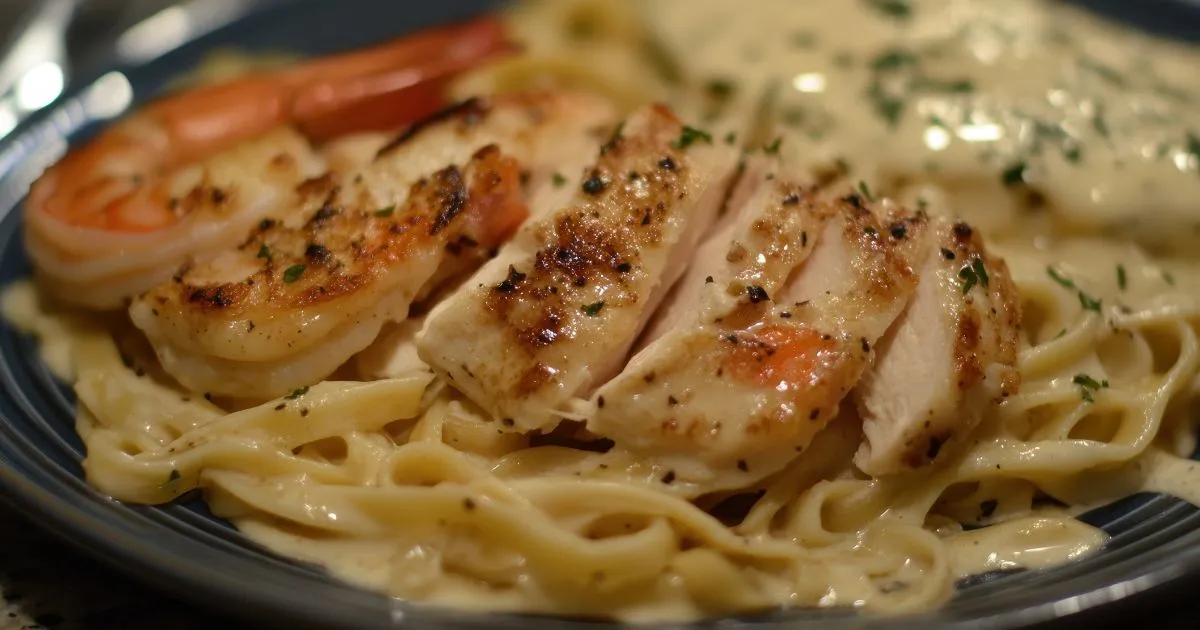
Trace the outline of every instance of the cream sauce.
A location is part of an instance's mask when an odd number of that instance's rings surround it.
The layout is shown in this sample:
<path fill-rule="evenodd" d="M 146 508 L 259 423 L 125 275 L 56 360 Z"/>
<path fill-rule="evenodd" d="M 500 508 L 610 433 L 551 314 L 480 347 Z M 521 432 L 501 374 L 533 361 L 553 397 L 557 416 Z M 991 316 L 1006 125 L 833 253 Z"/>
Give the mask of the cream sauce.
<path fill-rule="evenodd" d="M 956 574 L 963 577 L 996 570 L 1035 569 L 1056 566 L 1072 560 L 1078 560 L 1099 550 L 1108 539 L 1102 531 L 1069 517 L 1029 516 L 950 536 L 947 540 L 951 564 Z"/>
<path fill-rule="evenodd" d="M 809 163 L 845 160 L 852 178 L 867 180 L 887 193 L 916 200 L 923 181 L 937 182 L 951 193 L 951 200 L 927 199 L 936 208 L 943 201 L 993 236 L 1053 228 L 1131 234 L 1163 250 L 1177 250 L 1200 229 L 1200 93 L 1200 52 L 1189 46 L 1157 39 L 1106 22 L 1078 8 L 1039 0 L 759 0 L 753 10 L 722 0 L 665 0 L 645 4 L 655 28 L 694 82 L 707 86 L 736 113 L 752 113 L 765 92 L 775 91 L 775 110 L 788 134 L 783 149 Z"/>

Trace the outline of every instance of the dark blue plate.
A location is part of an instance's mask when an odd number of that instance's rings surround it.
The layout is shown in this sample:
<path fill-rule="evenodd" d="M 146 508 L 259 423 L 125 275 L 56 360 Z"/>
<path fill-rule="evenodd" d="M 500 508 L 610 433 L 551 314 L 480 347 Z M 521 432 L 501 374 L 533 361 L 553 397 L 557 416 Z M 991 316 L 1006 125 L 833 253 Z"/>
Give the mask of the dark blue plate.
<path fill-rule="evenodd" d="M 157 508 L 126 506 L 94 492 L 81 479 L 82 446 L 73 429 L 74 396 L 39 363 L 34 343 L 0 322 L 0 495 L 38 523 L 115 567 L 187 599 L 261 621 L 343 628 L 409 626 L 432 627 L 565 627 L 566 621 L 514 615 L 478 616 L 407 604 L 335 582 L 320 569 L 275 556 L 244 539 L 195 500 Z M 800 624 L 832 630 L 866 627 L 904 629 L 1008 628 L 1051 622 L 1084 625 L 1187 588 L 1200 568 L 1200 511 L 1176 499 L 1146 494 L 1088 514 L 1087 520 L 1108 530 L 1113 539 L 1101 555 L 1051 570 L 979 577 L 964 582 L 959 595 L 941 611 L 907 619 L 873 620 L 844 611 L 794 611 L 698 624 L 713 627 L 794 627 Z M 149 97 L 214 46 L 235 44 L 246 49 L 327 52 L 381 40 L 401 32 L 469 16 L 495 3 L 481 0 L 422 3 L 385 0 L 271 0 L 233 23 L 188 41 L 149 62 L 105 68 L 107 75 L 78 85 L 73 94 L 25 125 L 0 148 L 0 286 L 30 273 L 20 234 L 20 202 L 32 177 L 68 143 L 82 140 L 98 126 L 95 104 L 108 86 L 131 85 L 135 103 Z M 1174 36 L 1200 40 L 1200 13 L 1191 5 L 1148 0 L 1137 4 L 1110 0 L 1080 0 L 1094 8 L 1113 10 L 1140 25 L 1160 27 Z M 1095 608 L 1108 603 L 1100 613 L 1066 615 Z M 580 621 L 568 624 L 591 628 L 598 624 Z M 194 6 L 213 6 L 206 0 Z"/>

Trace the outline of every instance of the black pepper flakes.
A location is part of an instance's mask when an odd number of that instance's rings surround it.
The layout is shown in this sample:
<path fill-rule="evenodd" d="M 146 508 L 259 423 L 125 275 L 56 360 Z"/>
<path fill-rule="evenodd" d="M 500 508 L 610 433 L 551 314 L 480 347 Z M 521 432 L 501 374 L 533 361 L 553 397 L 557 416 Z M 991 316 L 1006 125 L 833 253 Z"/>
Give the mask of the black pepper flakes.
<path fill-rule="evenodd" d="M 668 470 L 661 480 L 663 484 L 669 484 L 673 483 L 676 478 L 676 473 L 672 470 Z"/>
<path fill-rule="evenodd" d="M 994 499 L 989 499 L 981 502 L 980 505 L 980 519 L 985 519 L 991 517 L 995 512 L 998 506 L 998 501 Z"/>
<path fill-rule="evenodd" d="M 679 404 L 679 402 L 677 398 L 672 395 L 668 395 L 667 402 L 669 406 L 675 406 Z"/>
<path fill-rule="evenodd" d="M 746 292 L 751 302 L 756 304 L 761 302 L 771 300 L 766 290 L 760 286 L 752 285 L 746 288 Z"/>
<path fill-rule="evenodd" d="M 748 472 L 748 466 L 747 462 L 743 459 L 737 461 L 736 465 L 738 469 L 743 472 Z"/>
<path fill-rule="evenodd" d="M 517 271 L 513 265 L 510 265 L 507 278 L 496 286 L 495 290 L 502 293 L 510 293 L 515 291 L 518 284 L 524 281 L 526 277 L 524 273 Z"/>
<path fill-rule="evenodd" d="M 583 192 L 593 196 L 602 193 L 608 186 L 609 182 L 602 177 L 598 172 L 594 172 L 583 182 L 582 187 Z"/>
<path fill-rule="evenodd" d="M 473 511 L 476 507 L 476 503 L 473 499 L 468 497 L 469 498 L 464 498 L 463 502 L 463 506 L 465 510 L 469 511 Z"/>

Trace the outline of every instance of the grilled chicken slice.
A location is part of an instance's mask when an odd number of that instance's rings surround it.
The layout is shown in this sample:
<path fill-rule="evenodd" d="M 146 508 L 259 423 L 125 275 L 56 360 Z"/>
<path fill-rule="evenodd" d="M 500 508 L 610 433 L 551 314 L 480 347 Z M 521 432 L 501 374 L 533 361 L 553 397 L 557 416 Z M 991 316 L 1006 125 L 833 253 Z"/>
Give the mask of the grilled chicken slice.
<path fill-rule="evenodd" d="M 1015 392 L 1020 381 L 1016 365 L 1020 316 L 1018 293 L 1003 260 L 987 256 L 980 236 L 964 223 L 954 223 L 945 219 L 932 219 L 921 245 L 920 285 L 903 314 L 877 347 L 878 358 L 856 389 L 856 398 L 864 424 L 865 441 L 855 459 L 859 468 L 871 475 L 882 475 L 917 468 L 945 452 L 976 426 L 985 409 L 996 401 Z"/>
<path fill-rule="evenodd" d="M 711 483 L 719 477 L 738 486 L 776 471 L 797 455 L 839 410 L 840 404 L 873 359 L 875 344 L 900 314 L 918 282 L 910 267 L 909 240 L 923 230 L 923 216 L 894 216 L 881 221 L 856 194 L 833 202 L 819 199 L 815 192 L 778 175 L 765 183 L 742 209 L 730 239 L 719 233 L 714 239 L 723 245 L 720 268 L 703 278 L 691 277 L 685 282 L 705 287 L 692 307 L 695 317 L 663 334 L 634 357 L 622 373 L 597 391 L 588 430 L 616 441 L 616 446 L 669 465 L 682 482 Z"/>
<path fill-rule="evenodd" d="M 713 224 L 736 171 L 737 154 L 729 147 L 715 146 L 701 133 L 683 126 L 667 107 L 653 104 L 638 111 L 601 147 L 598 158 L 570 188 L 568 201 L 550 198 L 543 201 L 560 205 L 532 209 L 538 217 L 458 292 L 435 307 L 417 341 L 421 357 L 464 394 L 506 425 L 525 431 L 551 427 L 569 414 L 576 397 L 584 397 L 621 368 L 634 341 L 669 289 L 680 276 L 705 231 Z"/>
<path fill-rule="evenodd" d="M 135 300 L 129 311 L 135 324 L 145 332 L 167 372 L 192 390 L 233 397 L 258 399 L 272 397 L 321 380 L 375 339 L 384 323 L 405 319 L 410 305 L 445 280 L 471 271 L 520 224 L 527 214 L 522 180 L 529 186 L 549 186 L 554 169 L 576 152 L 593 147 L 614 121 L 608 103 L 572 94 L 547 93 L 469 101 L 417 126 L 378 151 L 371 163 L 356 172 L 333 172 L 299 186 L 290 215 L 264 221 L 244 243 L 213 260 L 184 269 L 176 277 Z M 365 137 L 339 149 L 344 159 L 332 161 L 352 167 L 376 141 Z"/>

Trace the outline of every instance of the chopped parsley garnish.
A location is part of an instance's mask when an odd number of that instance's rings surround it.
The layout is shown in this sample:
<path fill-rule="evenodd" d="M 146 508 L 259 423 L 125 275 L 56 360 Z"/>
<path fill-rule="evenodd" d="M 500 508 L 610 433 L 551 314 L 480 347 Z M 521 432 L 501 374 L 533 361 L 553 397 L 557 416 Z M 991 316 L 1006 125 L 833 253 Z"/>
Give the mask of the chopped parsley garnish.
<path fill-rule="evenodd" d="M 556 188 L 560 188 L 567 183 L 567 178 L 560 173 L 556 172 L 552 176 L 552 180 L 553 184 Z"/>
<path fill-rule="evenodd" d="M 815 33 L 812 31 L 799 31 L 791 35 L 790 42 L 793 47 L 805 49 L 813 47 L 816 43 L 817 38 Z"/>
<path fill-rule="evenodd" d="M 868 98 L 872 101 L 875 111 L 879 115 L 893 127 L 897 125 L 904 111 L 905 103 L 903 99 L 887 92 L 880 81 L 876 80 L 872 82 L 867 94 Z"/>
<path fill-rule="evenodd" d="M 1173 275 L 1168 271 L 1162 269 L 1161 274 L 1162 279 L 1169 285 L 1174 286 L 1175 284 L 1175 279 Z"/>
<path fill-rule="evenodd" d="M 1064 147 L 1063 152 L 1064 157 L 1072 164 L 1076 164 L 1080 162 L 1082 157 L 1082 152 L 1080 147 L 1076 143 L 1068 146 Z"/>
<path fill-rule="evenodd" d="M 1048 275 L 1061 286 L 1068 289 L 1076 289 L 1075 283 L 1071 280 L 1062 275 L 1054 267 L 1048 266 L 1047 271 Z"/>
<path fill-rule="evenodd" d="M 289 394 L 284 398 L 287 400 L 295 400 L 308 393 L 310 387 L 304 386 L 299 388 L 295 389 Z"/>
<path fill-rule="evenodd" d="M 1111 133 L 1108 124 L 1101 107 L 1097 106 L 1095 114 L 1092 120 L 1092 124 L 1095 131 L 1102 137 L 1106 139 L 1110 137 Z"/>
<path fill-rule="evenodd" d="M 623 137 L 622 134 L 625 123 L 625 121 L 621 121 L 614 129 L 612 134 L 605 144 L 601 146 L 600 153 L 603 156 L 616 147 Z"/>
<path fill-rule="evenodd" d="M 1122 87 L 1126 85 L 1124 77 L 1111 67 L 1093 58 L 1087 57 L 1081 57 L 1078 62 L 1080 68 L 1090 71 L 1111 84 L 1115 86 Z"/>
<path fill-rule="evenodd" d="M 1117 283 L 1120 290 L 1125 291 L 1127 287 L 1127 275 L 1125 267 L 1119 263 L 1116 267 Z"/>
<path fill-rule="evenodd" d="M 706 85 L 706 89 L 709 95 L 716 99 L 723 100 L 732 96 L 735 90 L 735 85 L 732 80 L 721 78 L 713 78 L 708 81 Z"/>
<path fill-rule="evenodd" d="M 1200 161 L 1200 136 L 1199 136 L 1192 132 L 1188 132 L 1186 137 L 1185 152 L 1198 161 Z"/>
<path fill-rule="evenodd" d="M 729 131 L 724 138 L 725 144 L 731 146 L 736 143 L 737 135 L 735 131 Z"/>
<path fill-rule="evenodd" d="M 1106 380 L 1099 382 L 1085 373 L 1078 373 L 1073 378 L 1073 383 L 1080 386 L 1081 396 L 1083 400 L 1090 403 L 1094 401 L 1093 392 L 1109 387 L 1109 382 Z"/>
<path fill-rule="evenodd" d="M 306 268 L 305 264 L 297 264 L 285 269 L 283 276 L 283 281 L 288 284 L 292 283 L 299 279 L 303 274 Z"/>
<path fill-rule="evenodd" d="M 581 306 L 581 311 L 586 315 L 593 317 L 599 314 L 605 304 L 604 300 Z"/>
<path fill-rule="evenodd" d="M 870 190 L 866 182 L 861 179 L 858 184 L 858 189 L 865 199 L 870 202 L 874 202 L 875 199 Z"/>
<path fill-rule="evenodd" d="M 1076 291 L 1081 307 L 1086 310 L 1100 312 L 1102 305 L 1102 300 L 1094 298 L 1082 290 L 1078 288 L 1074 281 L 1064 276 L 1054 268 L 1048 265 L 1047 270 L 1048 275 L 1057 283 L 1065 289 Z"/>
<path fill-rule="evenodd" d="M 782 141 L 782 137 L 776 137 L 771 143 L 763 147 L 764 153 L 771 155 L 778 155 L 781 147 Z"/>
<path fill-rule="evenodd" d="M 909 66 L 913 66 L 918 63 L 918 59 L 916 55 L 910 51 L 902 49 L 890 49 L 875 57 L 870 64 L 873 70 L 893 70 Z"/>
<path fill-rule="evenodd" d="M 698 141 L 702 141 L 709 144 L 712 144 L 712 135 L 705 131 L 685 125 L 682 129 L 681 133 L 678 139 L 671 144 L 675 149 L 684 149 Z"/>
<path fill-rule="evenodd" d="M 963 287 L 962 292 L 965 296 L 974 287 L 978 285 L 984 288 L 988 287 L 990 279 L 982 259 L 977 257 L 961 269 L 958 275 L 963 282 Z"/>
<path fill-rule="evenodd" d="M 886 16 L 891 18 L 903 20 L 912 17 L 912 11 L 911 0 L 865 0 L 866 4 Z"/>
<path fill-rule="evenodd" d="M 926 77 L 919 77 L 913 81 L 911 87 L 914 91 L 918 91 L 949 94 L 968 94 L 975 92 L 975 84 L 969 79 L 955 79 L 945 80 Z"/>
<path fill-rule="evenodd" d="M 271 253 L 269 247 L 265 244 L 261 244 L 259 249 L 255 257 L 271 261 Z"/>
<path fill-rule="evenodd" d="M 395 211 L 397 205 L 393 204 L 386 207 L 376 210 L 373 214 L 377 217 L 383 218 L 392 216 Z"/>
<path fill-rule="evenodd" d="M 1001 178 L 1003 184 L 1008 187 L 1015 186 L 1024 183 L 1024 175 L 1027 168 L 1027 164 L 1023 160 L 1012 165 L 1003 171 Z"/>

